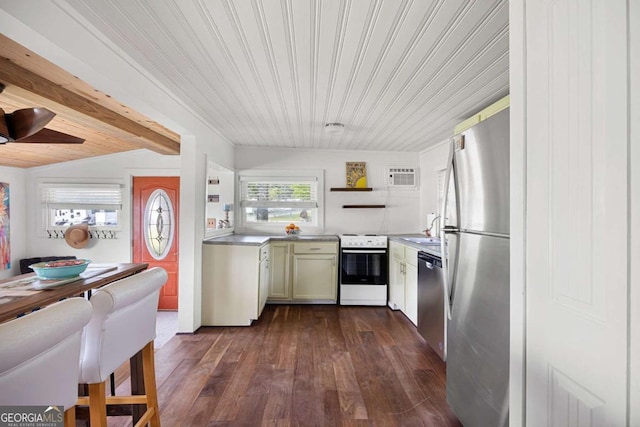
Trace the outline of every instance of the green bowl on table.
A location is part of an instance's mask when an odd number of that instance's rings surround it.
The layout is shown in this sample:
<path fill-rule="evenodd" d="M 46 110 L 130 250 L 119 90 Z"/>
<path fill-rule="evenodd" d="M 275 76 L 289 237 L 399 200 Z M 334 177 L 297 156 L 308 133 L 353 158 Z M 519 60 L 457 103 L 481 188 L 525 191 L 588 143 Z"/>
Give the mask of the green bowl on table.
<path fill-rule="evenodd" d="M 65 260 L 42 262 L 37 263 L 29 266 L 36 274 L 41 279 L 49 280 L 54 279 L 63 279 L 76 277 L 86 270 L 91 260 L 85 259 L 73 259 L 69 260 Z"/>

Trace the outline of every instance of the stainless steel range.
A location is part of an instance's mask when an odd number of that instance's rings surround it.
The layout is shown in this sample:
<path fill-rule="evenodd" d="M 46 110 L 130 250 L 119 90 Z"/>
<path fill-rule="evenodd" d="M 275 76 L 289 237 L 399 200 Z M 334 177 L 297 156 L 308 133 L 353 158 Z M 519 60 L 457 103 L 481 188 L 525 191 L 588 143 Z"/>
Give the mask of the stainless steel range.
<path fill-rule="evenodd" d="M 339 300 L 341 305 L 359 305 L 382 306 L 387 305 L 388 291 L 388 275 L 387 236 L 363 234 L 359 235 L 353 234 L 341 234 L 340 239 L 340 296 Z"/>

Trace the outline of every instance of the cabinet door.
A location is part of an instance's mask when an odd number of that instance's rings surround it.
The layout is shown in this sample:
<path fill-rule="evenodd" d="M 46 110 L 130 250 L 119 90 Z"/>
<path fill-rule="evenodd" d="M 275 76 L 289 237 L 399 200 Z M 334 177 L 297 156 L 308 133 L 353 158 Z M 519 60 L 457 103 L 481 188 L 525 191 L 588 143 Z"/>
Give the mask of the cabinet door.
<path fill-rule="evenodd" d="M 418 288 L 417 279 L 418 271 L 417 266 L 406 262 L 405 265 L 405 305 L 404 312 L 405 314 L 413 324 L 417 326 L 418 310 Z"/>
<path fill-rule="evenodd" d="M 270 276 L 269 267 L 269 258 L 266 258 L 260 261 L 259 277 L 259 300 L 258 315 L 260 315 L 265 306 L 269 293 Z"/>
<path fill-rule="evenodd" d="M 389 266 L 389 306 L 394 310 L 399 310 L 404 311 L 405 293 L 404 264 L 403 260 L 394 257 L 390 257 Z"/>
<path fill-rule="evenodd" d="M 290 243 L 285 243 L 271 242 L 270 263 L 270 272 L 269 291 L 268 298 L 274 300 L 291 299 L 290 282 L 290 273 L 289 254 Z"/>
<path fill-rule="evenodd" d="M 330 300 L 335 301 L 337 298 L 337 278 L 336 255 L 324 254 L 305 254 L 301 255 L 294 255 L 293 260 L 293 300 Z"/>
<path fill-rule="evenodd" d="M 254 246 L 232 245 L 214 245 L 204 244 L 203 252 L 202 289 L 202 326 L 249 326 L 253 320 L 258 319 L 259 297 L 259 249 Z"/>

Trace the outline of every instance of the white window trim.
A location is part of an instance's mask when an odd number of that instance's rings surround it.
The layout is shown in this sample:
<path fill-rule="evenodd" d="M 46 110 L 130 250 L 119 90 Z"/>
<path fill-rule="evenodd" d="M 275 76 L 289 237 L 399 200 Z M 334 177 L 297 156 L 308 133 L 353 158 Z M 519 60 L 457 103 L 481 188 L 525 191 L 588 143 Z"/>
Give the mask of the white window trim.
<path fill-rule="evenodd" d="M 53 231 L 61 231 L 66 229 L 69 225 L 64 225 L 60 226 L 50 225 L 50 218 L 51 210 L 57 207 L 64 208 L 70 208 L 65 204 L 52 203 L 44 200 L 44 195 L 47 188 L 72 188 L 95 189 L 118 189 L 120 193 L 120 198 L 108 203 L 90 202 L 82 203 L 76 202 L 75 207 L 85 206 L 89 209 L 116 209 L 118 218 L 118 226 L 91 226 L 91 230 L 118 231 L 122 230 L 124 194 L 124 187 L 121 183 L 112 181 L 106 182 L 93 182 L 68 180 L 62 181 L 45 179 L 38 182 L 37 204 L 40 208 L 41 216 L 41 230 L 40 235 L 44 236 L 48 230 Z"/>
<path fill-rule="evenodd" d="M 238 231 L 243 232 L 255 232 L 275 234 L 277 235 L 284 234 L 284 225 L 275 223 L 271 224 L 247 224 L 242 209 L 242 181 L 249 179 L 253 180 L 262 178 L 267 179 L 276 179 L 280 178 L 293 181 L 300 180 L 317 180 L 317 203 L 297 202 L 297 206 L 316 207 L 311 205 L 317 204 L 317 222 L 316 226 L 305 226 L 302 230 L 302 234 L 320 234 L 324 232 L 324 170 L 242 170 L 237 173 L 236 198 L 236 206 L 234 214 Z"/>

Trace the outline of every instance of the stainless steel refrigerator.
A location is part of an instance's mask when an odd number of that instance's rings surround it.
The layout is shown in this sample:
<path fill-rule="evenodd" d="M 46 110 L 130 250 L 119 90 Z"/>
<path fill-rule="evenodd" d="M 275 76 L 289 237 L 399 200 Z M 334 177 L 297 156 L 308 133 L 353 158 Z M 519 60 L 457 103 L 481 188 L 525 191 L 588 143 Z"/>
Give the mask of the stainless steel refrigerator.
<path fill-rule="evenodd" d="M 509 342 L 509 110 L 506 109 L 474 126 L 455 138 L 452 144 L 450 156 L 453 179 L 446 181 L 455 187 L 454 212 L 446 213 L 447 200 L 443 204 L 444 217 L 455 218 L 455 223 L 445 223 L 441 229 L 441 237 L 448 242 L 448 257 L 443 274 L 447 279 L 445 291 L 449 300 L 445 304 L 450 316 L 447 327 L 447 402 L 465 427 L 508 426 Z"/>

